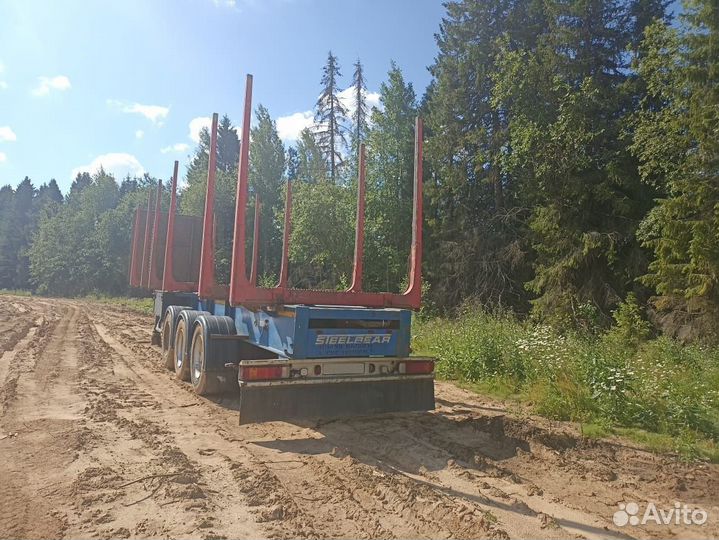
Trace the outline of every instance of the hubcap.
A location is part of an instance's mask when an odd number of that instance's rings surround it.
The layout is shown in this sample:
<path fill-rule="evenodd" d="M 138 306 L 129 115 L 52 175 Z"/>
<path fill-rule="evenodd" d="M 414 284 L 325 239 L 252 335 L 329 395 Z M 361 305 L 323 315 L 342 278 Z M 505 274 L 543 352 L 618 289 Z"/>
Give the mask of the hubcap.
<path fill-rule="evenodd" d="M 185 348 L 185 341 L 184 330 L 183 325 L 180 325 L 177 331 L 176 352 L 176 364 L 179 369 L 181 369 L 183 365 L 184 360 Z"/>
<path fill-rule="evenodd" d="M 170 341 L 169 321 L 166 321 L 163 326 L 162 337 L 162 348 L 163 352 L 167 351 L 171 348 Z"/>
<path fill-rule="evenodd" d="M 198 382 L 201 376 L 202 365 L 204 358 L 204 346 L 202 334 L 197 334 L 193 341 L 192 354 L 192 368 L 193 382 Z"/>

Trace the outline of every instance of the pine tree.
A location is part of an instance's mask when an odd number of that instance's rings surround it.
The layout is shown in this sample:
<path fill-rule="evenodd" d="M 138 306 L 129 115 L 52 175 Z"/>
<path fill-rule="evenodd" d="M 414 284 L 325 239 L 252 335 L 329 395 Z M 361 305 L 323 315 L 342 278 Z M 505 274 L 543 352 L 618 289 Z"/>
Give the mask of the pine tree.
<path fill-rule="evenodd" d="M 339 85 L 340 69 L 337 59 L 330 50 L 323 72 L 321 82 L 323 90 L 316 104 L 315 122 L 318 126 L 316 132 L 317 142 L 328 165 L 329 173 L 329 178 L 333 183 L 337 183 L 339 176 L 339 168 L 342 163 L 342 150 L 347 146 L 343 128 L 347 113 L 346 109 L 339 98 Z"/>

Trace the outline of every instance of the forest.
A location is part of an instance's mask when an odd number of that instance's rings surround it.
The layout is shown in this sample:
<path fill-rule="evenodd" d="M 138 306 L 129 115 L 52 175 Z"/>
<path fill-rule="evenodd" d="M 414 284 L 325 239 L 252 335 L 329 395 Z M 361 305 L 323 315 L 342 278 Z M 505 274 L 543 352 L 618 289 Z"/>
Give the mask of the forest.
<path fill-rule="evenodd" d="M 290 282 L 297 287 L 347 288 L 352 263 L 359 144 L 367 147 L 367 220 L 365 246 L 365 286 L 371 290 L 399 291 L 406 282 L 411 231 L 414 118 L 419 114 L 425 121 L 423 309 L 418 318 L 416 346 L 440 356 L 442 374 L 470 382 L 493 381 L 493 389 L 524 393 L 548 415 L 590 421 L 602 420 L 685 436 L 688 432 L 715 439 L 719 433 L 719 282 L 719 8 L 714 0 L 686 0 L 680 8 L 663 0 L 451 0 L 436 35 L 437 57 L 426 60 L 433 80 L 426 89 L 414 89 L 393 61 L 380 88 L 380 106 L 370 108 L 361 60 L 344 69 L 331 51 L 318 76 L 320 94 L 315 106 L 315 129 L 305 129 L 294 146 L 284 146 L 269 110 L 257 105 L 250 141 L 250 184 L 262 200 L 260 280 L 272 284 L 278 273 L 285 185 L 294 182 Z M 0 188 L 0 288 L 29 290 L 42 295 L 126 294 L 132 214 L 159 181 L 154 177 L 116 179 L 102 171 L 95 175 L 78 174 L 67 194 L 61 194 L 54 179 L 37 187 L 30 178 Z M 228 279 L 239 142 L 234 120 L 225 115 L 220 122 L 218 151 L 217 262 L 219 276 Z M 203 208 L 210 136 L 205 129 L 184 173 L 179 211 L 200 216 Z M 349 86 L 354 97 L 349 111 L 337 96 Z M 686 381 L 660 388 L 668 370 Z M 672 364 L 657 372 L 657 358 Z"/>

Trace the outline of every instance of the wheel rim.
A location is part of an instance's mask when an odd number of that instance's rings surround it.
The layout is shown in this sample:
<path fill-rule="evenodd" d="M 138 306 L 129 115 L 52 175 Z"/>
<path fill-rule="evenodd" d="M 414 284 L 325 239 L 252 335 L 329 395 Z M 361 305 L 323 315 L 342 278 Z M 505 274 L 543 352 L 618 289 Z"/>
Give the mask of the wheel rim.
<path fill-rule="evenodd" d="M 197 333 L 193 341 L 192 350 L 192 360 L 191 364 L 192 370 L 192 379 L 195 384 L 200 380 L 204 358 L 204 345 L 203 338 L 201 333 Z"/>
<path fill-rule="evenodd" d="M 185 350 L 185 346 L 184 325 L 180 324 L 177 331 L 176 348 L 176 364 L 178 369 L 183 368 Z"/>
<path fill-rule="evenodd" d="M 162 335 L 162 348 L 163 352 L 167 351 L 171 348 L 170 341 L 170 324 L 169 320 L 166 320 L 163 326 Z"/>

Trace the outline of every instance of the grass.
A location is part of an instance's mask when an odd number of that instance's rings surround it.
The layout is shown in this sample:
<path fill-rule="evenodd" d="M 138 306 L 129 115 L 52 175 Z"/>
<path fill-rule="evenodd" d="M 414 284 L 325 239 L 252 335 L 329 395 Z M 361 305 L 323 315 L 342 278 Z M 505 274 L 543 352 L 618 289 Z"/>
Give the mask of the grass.
<path fill-rule="evenodd" d="M 23 296 L 28 297 L 26 296 L 31 296 L 31 292 L 29 291 L 24 290 L 8 289 L 0 289 L 0 295 L 6 295 Z"/>
<path fill-rule="evenodd" d="M 99 295 L 89 295 L 83 298 L 85 299 L 100 303 L 123 307 L 130 310 L 137 312 L 144 315 L 152 315 L 154 312 L 154 302 L 153 298 L 139 298 L 119 297 Z"/>
<path fill-rule="evenodd" d="M 90 294 L 83 297 L 79 297 L 79 299 L 88 300 L 99 303 L 120 306 L 144 315 L 152 315 L 154 312 L 154 298 L 135 298 L 103 295 L 99 294 Z M 0 295 L 9 295 L 29 297 L 33 296 L 31 292 L 26 290 L 18 290 L 0 289 Z"/>
<path fill-rule="evenodd" d="M 478 310 L 468 310 L 456 319 L 416 319 L 413 330 L 413 350 L 420 353 L 437 357 L 437 377 L 457 381 L 460 385 L 482 394 L 519 404 L 535 413 L 553 419 L 580 422 L 584 436 L 597 438 L 611 436 L 623 437 L 656 452 L 675 452 L 689 459 L 707 459 L 719 463 L 719 348 L 680 344 L 665 337 L 649 339 L 645 324 L 633 317 L 617 318 L 618 324 L 607 332 L 558 332 L 549 327 L 520 321 L 508 314 L 491 314 Z"/>

